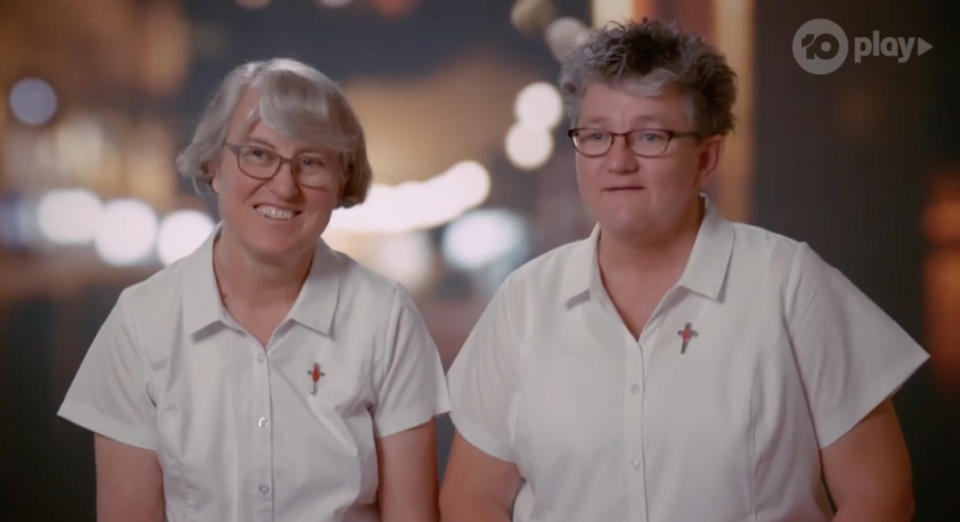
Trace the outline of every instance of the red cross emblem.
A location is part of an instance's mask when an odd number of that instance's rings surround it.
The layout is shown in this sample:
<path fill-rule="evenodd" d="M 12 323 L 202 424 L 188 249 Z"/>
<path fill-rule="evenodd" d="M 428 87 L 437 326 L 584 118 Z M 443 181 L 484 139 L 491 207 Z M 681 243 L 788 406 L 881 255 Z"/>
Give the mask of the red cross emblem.
<path fill-rule="evenodd" d="M 687 322 L 685 325 L 683 330 L 677 332 L 682 339 L 681 354 L 684 354 L 691 338 L 698 336 L 698 332 L 692 329 L 691 323 Z"/>
<path fill-rule="evenodd" d="M 310 377 L 312 381 L 312 385 L 310 391 L 311 395 L 316 395 L 318 382 L 320 379 L 326 375 L 321 369 L 319 363 L 314 363 L 311 369 L 307 372 Z"/>

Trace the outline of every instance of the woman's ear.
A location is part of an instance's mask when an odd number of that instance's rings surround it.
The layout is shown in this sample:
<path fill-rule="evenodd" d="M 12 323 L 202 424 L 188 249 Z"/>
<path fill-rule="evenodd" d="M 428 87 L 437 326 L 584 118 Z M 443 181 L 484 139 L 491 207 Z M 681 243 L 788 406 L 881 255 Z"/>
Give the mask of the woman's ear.
<path fill-rule="evenodd" d="M 715 135 L 707 137 L 701 144 L 700 153 L 698 160 L 698 187 L 702 188 L 708 184 L 713 175 L 716 171 L 722 157 L 725 140 L 723 135 Z"/>
<path fill-rule="evenodd" d="M 215 194 L 219 195 L 219 174 L 217 170 L 212 167 L 210 162 L 208 162 L 203 164 L 203 170 L 209 180 L 209 184 L 211 188 Z"/>

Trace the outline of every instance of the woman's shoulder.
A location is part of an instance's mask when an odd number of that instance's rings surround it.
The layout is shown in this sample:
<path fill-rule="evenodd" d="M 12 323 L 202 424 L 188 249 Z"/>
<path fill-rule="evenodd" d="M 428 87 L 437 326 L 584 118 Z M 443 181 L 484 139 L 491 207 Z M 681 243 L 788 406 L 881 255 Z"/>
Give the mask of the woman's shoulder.
<path fill-rule="evenodd" d="M 126 287 L 120 293 L 119 302 L 128 307 L 135 309 L 151 308 L 156 307 L 169 310 L 168 306 L 171 300 L 179 299 L 183 291 L 187 259 L 181 259 L 159 270 L 143 280 Z"/>

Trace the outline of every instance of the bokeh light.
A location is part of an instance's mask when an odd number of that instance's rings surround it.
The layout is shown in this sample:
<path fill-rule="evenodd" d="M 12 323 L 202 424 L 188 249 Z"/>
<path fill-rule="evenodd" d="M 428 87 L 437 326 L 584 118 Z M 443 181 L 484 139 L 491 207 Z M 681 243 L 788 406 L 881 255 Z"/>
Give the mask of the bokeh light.
<path fill-rule="evenodd" d="M 582 22 L 576 18 L 568 17 L 562 17 L 554 20 L 548 25 L 545 31 L 545 40 L 552 54 L 557 60 L 561 60 L 575 47 L 585 42 L 589 35 L 589 28 Z"/>
<path fill-rule="evenodd" d="M 190 254 L 200 246 L 213 230 L 215 225 L 211 217 L 205 213 L 195 210 L 178 210 L 166 216 L 161 222 L 159 229 L 157 244 L 157 254 L 163 264 L 168 265 Z"/>
<path fill-rule="evenodd" d="M 272 0 L 234 0 L 238 5 L 244 8 L 252 10 L 262 9 L 266 7 L 270 4 Z"/>
<path fill-rule="evenodd" d="M 105 204 L 95 236 L 94 243 L 98 255 L 109 264 L 118 266 L 136 264 L 147 260 L 154 246 L 154 241 L 157 234 L 157 219 L 153 210 L 144 202 L 134 199 L 116 199 Z"/>
<path fill-rule="evenodd" d="M 80 244 L 90 242 L 94 237 L 102 212 L 102 204 L 98 196 L 86 189 L 74 188 L 76 189 L 59 189 L 50 191 L 41 198 L 37 207 L 37 223 L 40 231 L 44 238 L 54 243 L 61 244 Z"/>
<path fill-rule="evenodd" d="M 421 230 L 396 234 L 390 234 L 378 237 L 370 243 L 370 247 L 363 257 L 362 263 L 390 278 L 399 282 L 412 292 L 419 292 L 424 290 L 429 283 L 435 268 L 435 261 L 432 244 L 428 232 Z"/>
<path fill-rule="evenodd" d="M 551 130 L 560 122 L 563 116 L 563 106 L 560 92 L 552 85 L 545 82 L 537 82 L 527 86 L 518 93 L 515 102 L 515 113 L 518 121 L 528 127 L 538 129 Z"/>
<path fill-rule="evenodd" d="M 339 8 L 344 7 L 352 3 L 352 0 L 316 0 L 317 5 L 322 7 L 335 8 Z"/>
<path fill-rule="evenodd" d="M 362 232 L 402 232 L 435 227 L 449 222 L 468 210 L 481 204 L 487 198 L 490 188 L 490 177 L 485 167 L 474 161 L 463 161 L 456 164 L 447 171 L 425 181 L 410 181 L 393 186 L 378 184 L 372 186 L 364 203 L 348 209 L 339 209 L 334 212 L 328 227 L 333 230 L 348 230 Z"/>
<path fill-rule="evenodd" d="M 469 271 L 477 270 L 504 258 L 511 257 L 523 257 L 527 242 L 525 221 L 515 213 L 504 209 L 482 209 L 470 212 L 447 226 L 444 231 L 442 250 L 444 257 L 452 266 Z"/>
<path fill-rule="evenodd" d="M 53 118 L 58 106 L 57 96 L 53 88 L 45 81 L 38 78 L 29 77 L 22 79 L 15 83 L 10 92 L 9 103 L 12 114 L 20 121 L 28 125 L 37 126 L 46 124 Z"/>
<path fill-rule="evenodd" d="M 545 130 L 526 126 L 519 122 L 508 130 L 505 141 L 506 154 L 510 162 L 518 168 L 525 170 L 533 170 L 542 166 L 550 157 L 554 148 L 554 141 L 552 135 Z"/>

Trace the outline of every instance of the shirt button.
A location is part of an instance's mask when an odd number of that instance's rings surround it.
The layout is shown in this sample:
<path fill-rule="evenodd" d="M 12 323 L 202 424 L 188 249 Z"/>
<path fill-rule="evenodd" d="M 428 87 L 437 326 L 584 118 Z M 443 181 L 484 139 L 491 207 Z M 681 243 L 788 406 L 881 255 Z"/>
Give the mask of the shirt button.
<path fill-rule="evenodd" d="M 257 357 L 257 361 L 261 363 L 264 362 L 265 358 L 265 355 L 261 353 Z"/>
<path fill-rule="evenodd" d="M 263 484 L 259 486 L 259 491 L 260 493 L 265 495 L 269 493 L 270 489 L 268 485 L 264 484 Z"/>
<path fill-rule="evenodd" d="M 269 425 L 269 420 L 265 417 L 260 417 L 257 422 L 258 427 L 263 428 Z"/>
<path fill-rule="evenodd" d="M 635 459 L 631 461 L 631 464 L 634 469 L 639 469 L 641 465 L 641 461 L 639 459 Z"/>
<path fill-rule="evenodd" d="M 630 387 L 630 391 L 635 394 L 639 393 L 640 391 L 640 387 L 638 384 L 634 384 Z"/>

